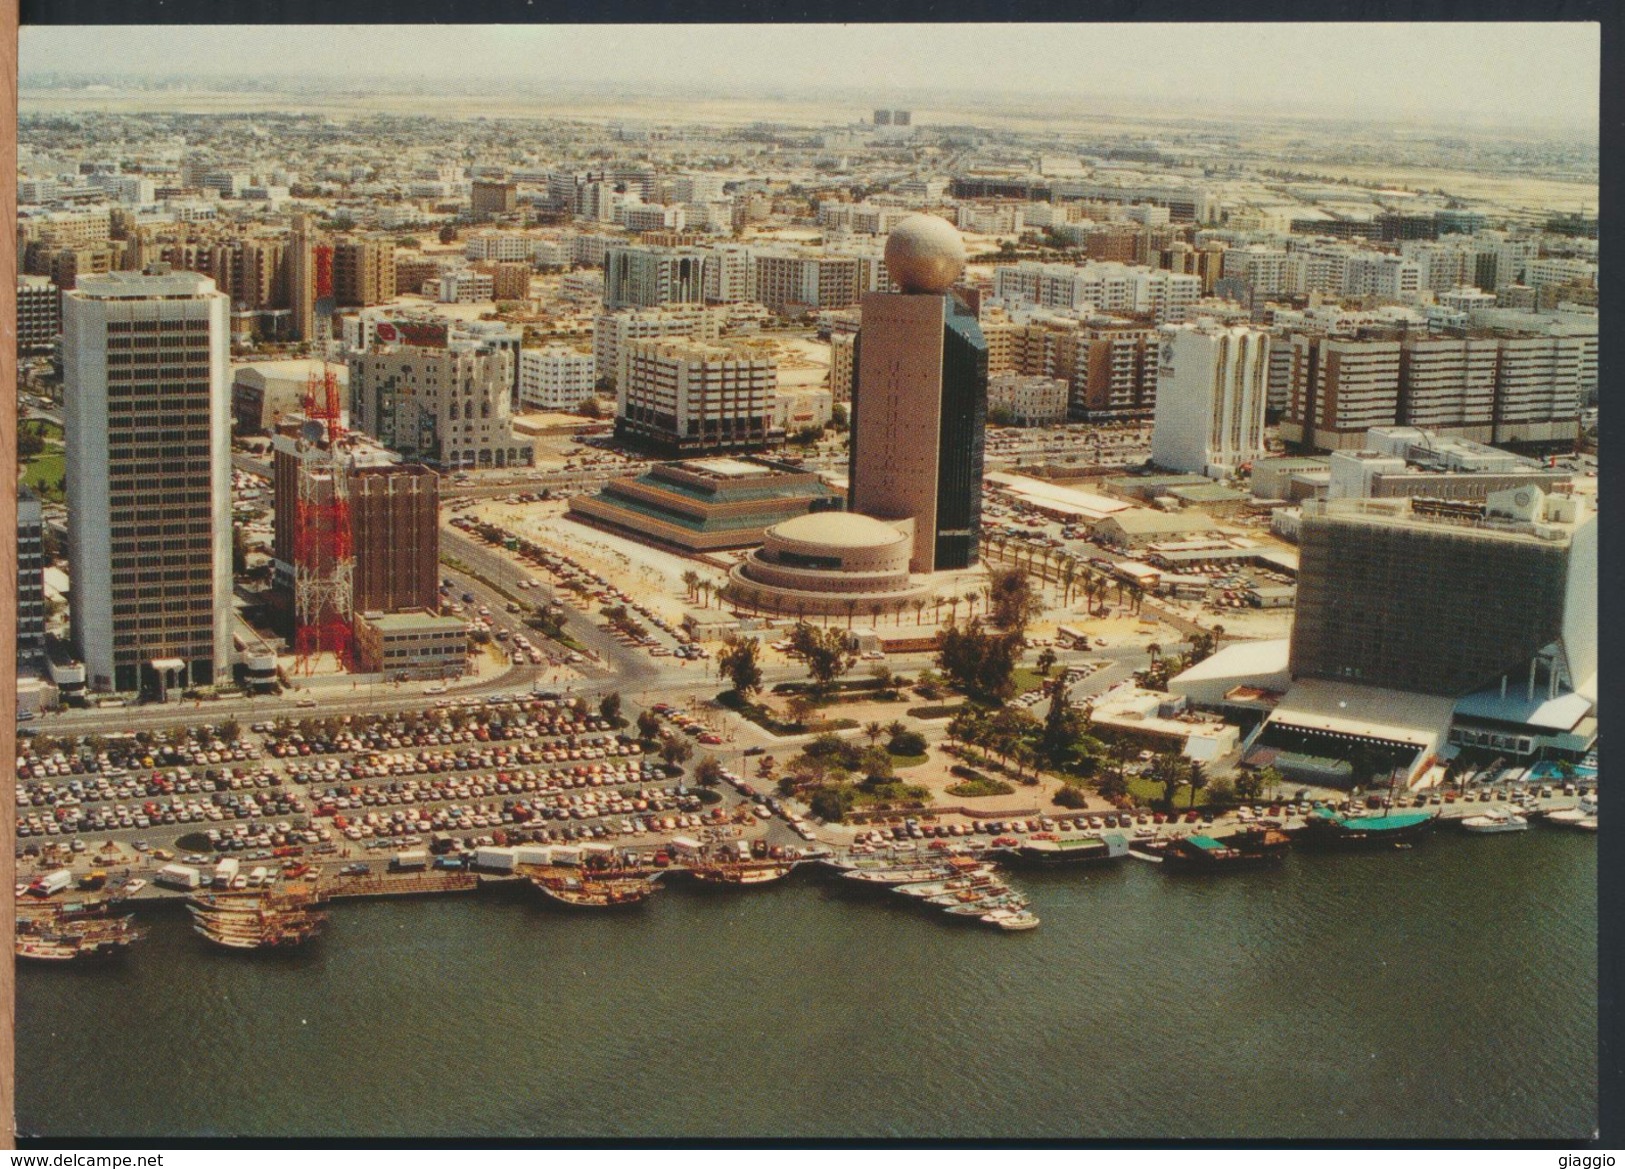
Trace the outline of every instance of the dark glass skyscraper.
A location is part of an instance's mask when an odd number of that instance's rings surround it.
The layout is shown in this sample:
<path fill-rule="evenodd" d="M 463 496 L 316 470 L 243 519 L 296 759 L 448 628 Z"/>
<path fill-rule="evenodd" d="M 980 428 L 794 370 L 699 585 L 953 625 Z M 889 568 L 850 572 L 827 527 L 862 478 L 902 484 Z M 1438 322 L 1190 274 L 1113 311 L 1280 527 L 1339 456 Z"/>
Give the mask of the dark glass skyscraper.
<path fill-rule="evenodd" d="M 914 521 L 912 571 L 923 572 L 968 568 L 978 557 L 986 411 L 988 349 L 974 314 L 949 293 L 869 293 L 863 298 L 863 322 L 857 342 L 850 463 L 849 510 L 892 521 Z"/>

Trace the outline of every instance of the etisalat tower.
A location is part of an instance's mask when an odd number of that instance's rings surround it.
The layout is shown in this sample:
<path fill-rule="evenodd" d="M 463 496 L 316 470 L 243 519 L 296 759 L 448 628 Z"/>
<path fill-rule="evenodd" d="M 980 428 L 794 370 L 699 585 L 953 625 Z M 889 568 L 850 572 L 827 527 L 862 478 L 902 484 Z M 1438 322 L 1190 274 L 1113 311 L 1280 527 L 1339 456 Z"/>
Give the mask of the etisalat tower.
<path fill-rule="evenodd" d="M 907 218 L 889 234 L 885 249 L 886 274 L 902 291 L 866 293 L 862 299 L 862 323 L 858 336 L 851 436 L 848 510 L 913 529 L 909 571 L 922 573 L 969 568 L 978 558 L 989 352 L 975 314 L 948 290 L 965 268 L 965 247 L 959 232 L 942 218 L 923 214 Z"/>

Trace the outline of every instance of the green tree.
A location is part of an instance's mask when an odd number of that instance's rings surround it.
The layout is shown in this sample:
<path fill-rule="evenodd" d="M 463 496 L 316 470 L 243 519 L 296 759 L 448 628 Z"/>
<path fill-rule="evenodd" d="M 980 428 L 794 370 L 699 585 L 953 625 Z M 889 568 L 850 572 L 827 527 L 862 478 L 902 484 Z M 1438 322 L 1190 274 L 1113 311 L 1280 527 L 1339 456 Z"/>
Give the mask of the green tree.
<path fill-rule="evenodd" d="M 1190 788 L 1189 807 L 1193 808 L 1198 794 L 1209 782 L 1204 763 L 1198 760 L 1188 760 L 1185 767 L 1185 779 Z"/>
<path fill-rule="evenodd" d="M 872 746 L 877 743 L 879 739 L 884 732 L 884 728 L 879 721 L 872 720 L 864 725 L 863 731 Z"/>
<path fill-rule="evenodd" d="M 849 670 L 857 660 L 857 655 L 845 633 L 839 629 L 819 628 L 801 621 L 792 630 L 789 639 L 791 647 L 790 654 L 802 660 L 818 687 L 825 690 Z"/>
<path fill-rule="evenodd" d="M 687 738 L 669 733 L 662 736 L 660 743 L 659 754 L 666 764 L 675 766 L 687 761 L 693 754 L 693 745 Z"/>
<path fill-rule="evenodd" d="M 696 766 L 694 772 L 696 781 L 706 787 L 715 787 L 721 782 L 723 769 L 721 764 L 714 756 L 707 754 Z"/>
<path fill-rule="evenodd" d="M 661 725 L 659 717 L 650 711 L 641 712 L 636 721 L 639 738 L 647 742 L 653 742 L 659 734 Z"/>
<path fill-rule="evenodd" d="M 1084 731 L 1082 714 L 1073 704 L 1065 686 L 1057 683 L 1052 688 L 1039 743 L 1042 756 L 1053 766 L 1060 766 L 1073 751 L 1077 741 Z"/>
<path fill-rule="evenodd" d="M 1052 648 L 1046 646 L 1037 656 L 1035 664 L 1039 673 L 1047 679 L 1057 660 L 1057 656 Z"/>
<path fill-rule="evenodd" d="M 871 746 L 860 753 L 856 761 L 859 769 L 868 779 L 889 780 L 894 776 L 894 767 L 890 754 L 885 750 L 877 746 Z"/>
<path fill-rule="evenodd" d="M 1163 787 L 1163 805 L 1171 809 L 1178 789 L 1186 780 L 1185 760 L 1178 754 L 1169 750 L 1157 754 L 1152 762 L 1149 775 L 1152 780 Z"/>
<path fill-rule="evenodd" d="M 728 679 L 741 699 L 747 699 L 762 688 L 763 680 L 759 659 L 759 642 L 753 638 L 744 637 L 735 633 L 728 633 L 717 656 L 718 676 Z"/>
<path fill-rule="evenodd" d="M 1097 792 L 1104 798 L 1114 803 L 1118 802 L 1128 795 L 1127 779 L 1123 767 L 1113 764 L 1102 769 L 1095 783 Z"/>
<path fill-rule="evenodd" d="M 994 623 L 1003 629 L 1018 636 L 1024 635 L 1028 623 L 1042 611 L 1042 604 L 1028 572 L 1018 568 L 993 570 L 989 590 L 990 615 Z"/>
<path fill-rule="evenodd" d="M 601 699 L 599 705 L 599 712 L 602 717 L 613 724 L 618 720 L 623 700 L 618 692 L 611 692 Z"/>
<path fill-rule="evenodd" d="M 795 725 L 804 727 L 817 715 L 817 707 L 806 695 L 796 694 L 791 697 L 787 704 L 787 714 L 790 721 Z"/>
<path fill-rule="evenodd" d="M 1021 638 L 1015 633 L 996 635 L 985 632 L 978 619 L 972 618 L 964 628 L 951 624 L 942 632 L 936 663 L 960 690 L 975 701 L 991 704 L 1001 703 L 1014 692 L 1014 671 L 1020 652 Z"/>

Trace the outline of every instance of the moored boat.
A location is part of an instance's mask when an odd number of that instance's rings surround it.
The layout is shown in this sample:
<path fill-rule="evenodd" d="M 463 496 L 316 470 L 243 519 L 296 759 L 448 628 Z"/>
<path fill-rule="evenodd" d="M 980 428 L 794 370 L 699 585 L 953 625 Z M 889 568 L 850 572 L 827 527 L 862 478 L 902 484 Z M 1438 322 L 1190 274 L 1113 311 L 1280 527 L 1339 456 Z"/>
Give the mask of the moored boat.
<path fill-rule="evenodd" d="M 1045 839 L 1028 838 L 1010 850 L 1012 858 L 1018 862 L 1039 865 L 1070 864 L 1101 862 L 1123 858 L 1128 855 L 1130 848 L 1128 839 L 1118 833 L 1100 836 Z"/>
<path fill-rule="evenodd" d="M 1419 839 L 1435 826 L 1438 814 L 1431 812 L 1391 812 L 1367 816 L 1350 816 L 1322 807 L 1310 815 L 1299 832 L 1299 838 L 1307 845 L 1331 848 L 1382 848 Z"/>
<path fill-rule="evenodd" d="M 1291 839 L 1277 829 L 1246 829 L 1221 839 L 1202 834 L 1172 839 L 1162 857 L 1170 872 L 1230 872 L 1276 864 L 1283 861 Z"/>
<path fill-rule="evenodd" d="M 1528 830 L 1529 825 L 1528 820 L 1523 816 L 1508 810 L 1497 809 L 1461 819 L 1461 826 L 1464 830 L 1477 834 L 1493 834 Z"/>
<path fill-rule="evenodd" d="M 1005 931 L 1024 931 L 1036 928 L 1040 923 L 1037 916 L 1025 910 L 1003 909 L 996 909 L 978 918 L 981 924 L 990 925 Z"/>
<path fill-rule="evenodd" d="M 778 881 L 790 874 L 792 866 L 787 864 L 752 862 L 733 862 L 735 863 L 696 864 L 689 869 L 690 877 L 705 885 L 736 888 L 757 886 Z"/>
<path fill-rule="evenodd" d="M 555 868 L 537 872 L 530 877 L 531 884 L 553 901 L 573 908 L 594 909 L 630 908 L 646 901 L 657 890 L 656 878 L 639 873 L 619 874 L 609 871 L 574 871 Z"/>

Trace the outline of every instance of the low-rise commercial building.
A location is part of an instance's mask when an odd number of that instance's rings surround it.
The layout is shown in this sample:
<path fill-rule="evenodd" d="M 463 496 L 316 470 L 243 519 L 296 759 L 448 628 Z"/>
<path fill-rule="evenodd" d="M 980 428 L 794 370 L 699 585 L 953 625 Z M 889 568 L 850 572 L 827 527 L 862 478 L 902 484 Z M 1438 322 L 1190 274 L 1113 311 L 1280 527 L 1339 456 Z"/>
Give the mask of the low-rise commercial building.
<path fill-rule="evenodd" d="M 698 552 L 760 545 L 767 528 L 809 512 L 839 510 L 843 499 L 815 473 L 759 459 L 713 458 L 657 465 L 639 476 L 613 480 L 596 494 L 570 500 L 570 515 L 649 541 Z"/>
<path fill-rule="evenodd" d="M 468 671 L 469 645 L 468 625 L 463 621 L 453 617 L 435 615 L 426 610 L 419 609 L 393 613 L 363 612 L 354 621 L 359 672 L 381 674 L 386 680 L 443 679 L 460 677 Z"/>

